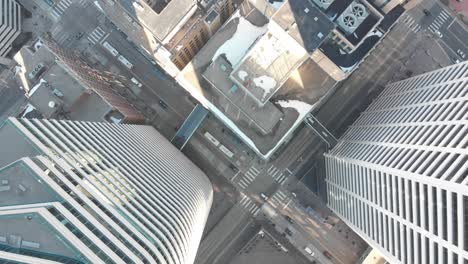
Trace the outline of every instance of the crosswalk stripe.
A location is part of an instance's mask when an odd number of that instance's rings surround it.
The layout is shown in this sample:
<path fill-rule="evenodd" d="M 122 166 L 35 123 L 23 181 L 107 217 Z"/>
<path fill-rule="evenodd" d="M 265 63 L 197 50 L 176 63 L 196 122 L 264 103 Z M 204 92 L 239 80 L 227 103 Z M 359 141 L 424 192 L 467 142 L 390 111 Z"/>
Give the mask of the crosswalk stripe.
<path fill-rule="evenodd" d="M 260 171 L 254 167 L 249 168 L 251 169 L 258 174 Z"/>
<path fill-rule="evenodd" d="M 60 16 L 55 10 L 52 10 L 51 15 L 55 18 L 57 19 L 61 17 Z"/>
<path fill-rule="evenodd" d="M 271 165 L 267 171 L 267 173 L 271 173 L 272 170 L 276 169 L 274 165 Z"/>
<path fill-rule="evenodd" d="M 284 175 L 285 174 L 281 173 L 276 176 L 278 177 L 275 177 L 275 180 L 277 180 L 284 176 Z"/>
<path fill-rule="evenodd" d="M 245 184 L 243 185 L 247 185 L 250 183 L 248 181 L 243 178 L 238 182 Z"/>

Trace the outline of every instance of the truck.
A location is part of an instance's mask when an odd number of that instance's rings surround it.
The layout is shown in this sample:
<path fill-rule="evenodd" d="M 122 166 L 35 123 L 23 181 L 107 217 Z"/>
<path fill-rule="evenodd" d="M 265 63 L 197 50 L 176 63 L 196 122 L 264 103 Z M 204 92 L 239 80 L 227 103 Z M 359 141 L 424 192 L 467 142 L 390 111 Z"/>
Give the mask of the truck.
<path fill-rule="evenodd" d="M 133 64 L 128 61 L 124 56 L 120 55 L 119 54 L 118 59 L 122 64 L 124 64 L 128 69 L 132 69 L 134 67 Z"/>
<path fill-rule="evenodd" d="M 114 57 L 119 55 L 119 52 L 111 45 L 106 41 L 103 43 L 103 47 L 111 53 Z"/>

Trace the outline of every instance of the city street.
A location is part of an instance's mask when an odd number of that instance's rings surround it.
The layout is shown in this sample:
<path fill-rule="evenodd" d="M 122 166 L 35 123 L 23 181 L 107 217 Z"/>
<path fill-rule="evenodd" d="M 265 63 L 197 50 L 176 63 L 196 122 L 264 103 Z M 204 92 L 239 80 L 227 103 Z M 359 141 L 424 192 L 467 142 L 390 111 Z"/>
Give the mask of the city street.
<path fill-rule="evenodd" d="M 287 241 L 307 258 L 322 263 L 354 263 L 366 249 L 367 245 L 344 225 L 326 206 L 326 185 L 323 153 L 336 144 L 338 139 L 387 84 L 424 72 L 449 65 L 459 60 L 466 60 L 468 36 L 465 26 L 453 17 L 448 10 L 437 1 L 427 0 L 402 16 L 397 24 L 350 77 L 337 85 L 335 89 L 285 143 L 269 161 L 261 160 L 232 132 L 209 113 L 183 149 L 184 154 L 203 170 L 212 181 L 215 192 L 212 210 L 206 226 L 196 263 L 227 263 L 258 231 L 262 223 L 268 223 L 273 236 L 282 236 L 287 228 L 293 235 L 284 235 L 281 239 Z M 89 0 L 59 0 L 51 7 L 44 8 L 44 21 L 57 21 L 52 28 L 45 28 L 59 44 L 71 52 L 81 53 L 83 59 L 97 69 L 116 74 L 116 88 L 124 89 L 120 93 L 147 117 L 147 123 L 155 127 L 170 140 L 196 105 L 193 99 L 150 58 L 146 57 L 141 47 L 136 46 Z M 16 93 L 0 88 L 0 94 L 3 100 L 15 99 L 21 97 Z M 131 63 L 131 67 L 122 63 L 114 53 L 104 47 L 106 42 Z M 311 248 L 315 255 L 311 256 L 304 251 L 305 246 Z M 0 113 L 11 105 L 1 103 Z M 324 256 L 325 251 L 331 254 L 331 258 Z"/>

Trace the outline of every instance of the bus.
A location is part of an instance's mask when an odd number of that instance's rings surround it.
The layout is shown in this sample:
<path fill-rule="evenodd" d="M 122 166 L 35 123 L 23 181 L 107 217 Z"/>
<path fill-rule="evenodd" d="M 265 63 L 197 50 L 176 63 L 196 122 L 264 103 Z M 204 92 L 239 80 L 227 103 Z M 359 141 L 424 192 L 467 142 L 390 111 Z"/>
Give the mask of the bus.
<path fill-rule="evenodd" d="M 103 44 L 104 48 L 108 50 L 113 56 L 117 56 L 119 54 L 117 50 L 111 45 L 106 41 Z"/>
<path fill-rule="evenodd" d="M 217 147 L 220 143 L 217 139 L 208 132 L 205 132 L 204 135 L 207 139 Z"/>
<path fill-rule="evenodd" d="M 124 64 L 128 69 L 132 69 L 133 68 L 133 64 L 128 61 L 124 56 L 120 55 L 119 54 L 118 59 L 122 64 Z"/>

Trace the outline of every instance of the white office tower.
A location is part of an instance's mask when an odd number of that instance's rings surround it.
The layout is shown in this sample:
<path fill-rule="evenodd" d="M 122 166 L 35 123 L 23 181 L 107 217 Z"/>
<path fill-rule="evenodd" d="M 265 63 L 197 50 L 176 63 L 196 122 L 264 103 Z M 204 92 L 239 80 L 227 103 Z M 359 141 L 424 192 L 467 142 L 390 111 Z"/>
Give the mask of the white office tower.
<path fill-rule="evenodd" d="M 11 46 L 14 40 L 18 37 L 21 32 L 21 8 L 19 4 L 14 0 L 0 0 L 0 11 L 1 15 L 0 34 L 0 56 L 6 56 L 11 49 Z"/>
<path fill-rule="evenodd" d="M 71 263 L 75 264 L 88 263 L 165 263 L 170 264 L 193 263 L 212 202 L 212 188 L 207 176 L 153 128 L 149 126 L 67 121 L 18 119 L 10 118 L 0 128 L 0 263 Z"/>
<path fill-rule="evenodd" d="M 335 147 L 325 156 L 327 176 L 328 204 L 352 229 L 363 237 L 371 246 L 380 250 L 390 263 L 413 263 L 464 264 L 468 263 L 468 99 L 468 61 L 401 81 L 388 85 L 377 99 L 369 106 L 346 132 Z"/>

